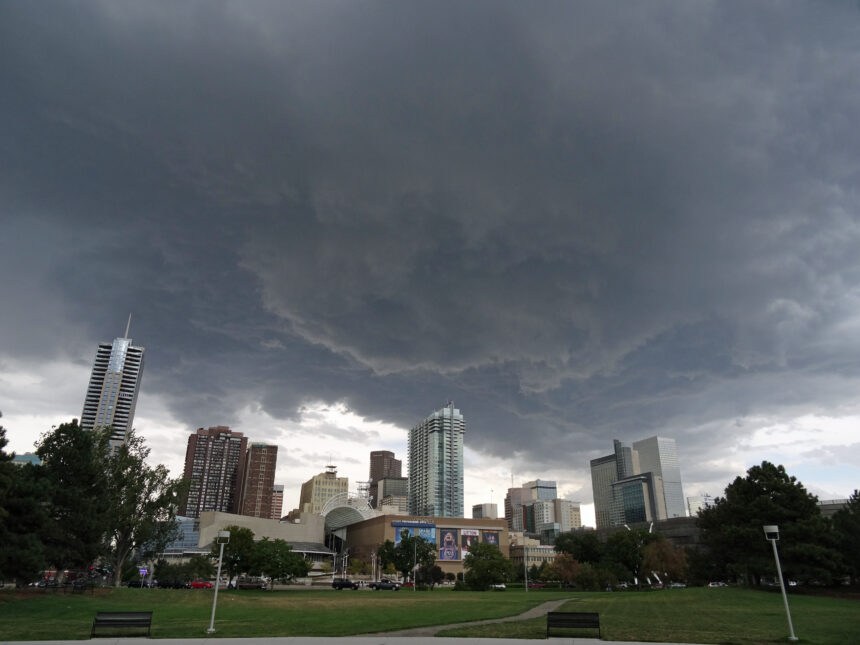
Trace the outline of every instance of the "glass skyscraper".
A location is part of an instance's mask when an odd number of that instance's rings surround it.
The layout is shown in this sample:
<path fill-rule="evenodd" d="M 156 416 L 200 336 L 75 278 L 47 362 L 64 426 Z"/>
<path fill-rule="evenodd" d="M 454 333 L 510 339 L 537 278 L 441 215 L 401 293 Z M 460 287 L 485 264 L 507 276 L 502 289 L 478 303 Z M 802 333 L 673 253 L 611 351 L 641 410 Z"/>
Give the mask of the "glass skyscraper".
<path fill-rule="evenodd" d="M 434 413 L 410 430 L 408 444 L 408 508 L 411 515 L 464 518 L 463 449 L 465 422 L 461 412 L 450 403 Z"/>
<path fill-rule="evenodd" d="M 144 348 L 132 344 L 132 339 L 128 338 L 130 318 L 124 337 L 115 339 L 112 343 L 100 343 L 96 355 L 81 416 L 81 427 L 86 429 L 111 428 L 111 446 L 114 448 L 123 443 L 132 427 L 143 370 Z"/>

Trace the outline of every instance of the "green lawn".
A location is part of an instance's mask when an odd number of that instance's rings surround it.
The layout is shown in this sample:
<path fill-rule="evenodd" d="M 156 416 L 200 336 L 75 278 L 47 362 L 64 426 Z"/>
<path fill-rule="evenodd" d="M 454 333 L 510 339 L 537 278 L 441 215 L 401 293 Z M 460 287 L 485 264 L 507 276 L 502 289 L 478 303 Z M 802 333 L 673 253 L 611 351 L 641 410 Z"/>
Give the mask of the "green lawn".
<path fill-rule="evenodd" d="M 314 636 L 343 636 L 516 615 L 547 600 L 572 596 L 563 592 L 539 593 L 494 593 L 454 592 L 449 589 L 438 589 L 432 592 L 390 591 L 219 591 L 216 621 L 216 637 Z M 209 590 L 105 589 L 81 595 L 39 590 L 21 593 L 10 590 L 0 591 L 0 641 L 54 639 L 59 637 L 80 639 L 89 638 L 93 617 L 97 611 L 139 610 L 153 612 L 152 638 L 194 638 L 204 636 L 209 624 L 213 592 Z"/>
<path fill-rule="evenodd" d="M 554 591 L 454 592 L 448 588 L 432 592 L 308 591 L 220 591 L 215 637 L 330 636 L 369 633 L 516 615 L 547 600 L 569 598 L 562 610 L 600 612 L 603 638 L 618 640 L 753 644 L 786 642 L 787 628 L 780 594 L 731 588 L 722 589 L 695 588 L 646 592 L 586 593 Z M 213 592 L 205 590 L 98 590 L 95 595 L 75 595 L 40 591 L 21 593 L 9 589 L 0 591 L 0 641 L 69 638 L 88 638 L 93 617 L 97 610 L 153 610 L 153 638 L 194 638 L 204 636 L 209 620 Z M 795 628 L 803 643 L 830 645 L 860 644 L 860 601 L 792 595 L 790 601 Z M 447 631 L 445 636 L 471 636 L 544 638 L 546 619 L 541 619 Z"/>
<path fill-rule="evenodd" d="M 754 644 L 787 642 L 788 628 L 782 599 L 778 593 L 734 588 L 717 589 L 691 588 L 655 592 L 581 593 L 561 607 L 559 611 L 587 611 L 600 613 L 602 638 L 609 640 L 629 640 L 750 645 Z M 802 643 L 821 645 L 847 645 L 860 642 L 860 601 L 854 600 L 792 595 L 789 600 L 795 631 Z M 446 630 L 438 636 L 470 637 L 544 638 L 546 631 L 544 618 L 512 623 Z M 554 636 L 577 635 L 592 636 L 593 630 L 552 632 Z"/>

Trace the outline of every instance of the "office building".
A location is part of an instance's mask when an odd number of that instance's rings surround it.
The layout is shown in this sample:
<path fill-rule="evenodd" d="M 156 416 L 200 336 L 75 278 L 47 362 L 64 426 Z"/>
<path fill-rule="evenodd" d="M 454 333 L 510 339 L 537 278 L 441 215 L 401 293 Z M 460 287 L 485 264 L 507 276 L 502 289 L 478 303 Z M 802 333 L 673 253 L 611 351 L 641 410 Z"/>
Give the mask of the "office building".
<path fill-rule="evenodd" d="M 571 501 L 563 499 L 554 499 L 554 507 L 555 521 L 559 526 L 559 532 L 568 532 L 575 529 L 581 528 L 581 506 L 580 502 Z"/>
<path fill-rule="evenodd" d="M 247 448 L 242 487 L 242 494 L 239 514 L 253 517 L 272 518 L 272 497 L 278 450 L 277 446 L 260 443 L 250 443 Z"/>
<path fill-rule="evenodd" d="M 402 475 L 402 464 L 401 460 L 396 459 L 394 452 L 383 450 L 378 451 L 371 451 L 370 456 L 369 483 L 369 491 L 372 507 L 377 508 L 382 497 L 378 489 L 378 485 L 379 481 L 385 478 L 400 478 Z"/>
<path fill-rule="evenodd" d="M 411 515 L 460 518 L 464 517 L 463 448 L 465 423 L 463 415 L 449 402 L 447 406 L 433 413 L 410 430 L 408 444 L 409 476 L 409 511 Z"/>
<path fill-rule="evenodd" d="M 557 498 L 557 483 L 554 481 L 542 480 L 538 479 L 533 481 L 523 483 L 521 487 L 529 491 L 530 496 L 532 500 L 551 500 Z"/>
<path fill-rule="evenodd" d="M 699 496 L 693 496 L 687 497 L 687 505 L 690 518 L 691 517 L 697 517 L 699 512 L 700 511 L 715 505 L 715 498 L 706 493 Z"/>
<path fill-rule="evenodd" d="M 633 443 L 632 445 L 615 440 L 613 454 L 590 461 L 597 529 L 637 522 L 655 521 L 685 516 L 684 499 L 675 443 L 673 439 L 654 437 Z"/>
<path fill-rule="evenodd" d="M 472 510 L 472 519 L 498 519 L 498 511 L 497 504 L 493 503 L 483 503 L 481 504 L 473 505 Z"/>
<path fill-rule="evenodd" d="M 233 431 L 228 426 L 218 426 L 205 429 L 201 428 L 189 437 L 186 452 L 184 478 L 191 481 L 186 501 L 180 507 L 179 515 L 198 519 L 202 511 L 214 511 L 238 514 L 241 504 L 241 490 L 246 458 L 247 440 L 242 433 Z"/>
<path fill-rule="evenodd" d="M 124 442 L 133 426 L 134 415 L 142 378 L 144 362 L 144 348 L 132 344 L 132 339 L 128 338 L 131 316 L 129 320 L 124 337 L 114 339 L 113 343 L 100 343 L 97 350 L 81 416 L 81 427 L 85 429 L 111 428 L 111 445 L 114 450 Z"/>
<path fill-rule="evenodd" d="M 638 456 L 638 468 L 637 473 L 653 473 L 655 478 L 659 478 L 662 483 L 662 502 L 665 506 L 665 516 L 659 519 L 669 519 L 677 517 L 686 517 L 686 507 L 682 484 L 675 439 L 655 436 L 641 441 L 634 442 L 632 448 Z"/>
<path fill-rule="evenodd" d="M 509 530 L 514 531 L 524 531 L 523 514 L 523 503 L 531 499 L 531 491 L 520 487 L 508 489 L 504 502 L 505 518 L 507 521 Z"/>
<path fill-rule="evenodd" d="M 283 513 L 283 508 L 284 486 L 276 484 L 273 486 L 272 497 L 271 512 L 270 519 L 277 520 L 281 520 Z"/>
<path fill-rule="evenodd" d="M 348 492 L 348 477 L 337 477 L 337 471 L 335 466 L 329 465 L 324 472 L 314 476 L 302 485 L 300 495 L 299 510 L 303 513 L 319 514 L 325 505 L 332 497 Z"/>

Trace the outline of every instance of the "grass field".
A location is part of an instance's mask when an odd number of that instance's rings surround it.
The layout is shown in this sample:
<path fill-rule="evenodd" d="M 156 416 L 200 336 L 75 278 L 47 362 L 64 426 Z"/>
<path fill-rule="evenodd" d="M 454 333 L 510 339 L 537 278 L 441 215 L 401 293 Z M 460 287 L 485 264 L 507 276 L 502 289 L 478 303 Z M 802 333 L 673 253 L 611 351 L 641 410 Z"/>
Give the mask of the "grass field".
<path fill-rule="evenodd" d="M 242 591 L 219 592 L 215 637 L 316 636 L 353 635 L 516 615 L 547 600 L 568 598 L 564 611 L 599 611 L 604 639 L 706 643 L 736 643 L 742 645 L 785 642 L 787 630 L 783 606 L 779 594 L 741 589 L 690 589 L 653 592 L 593 593 L 509 590 L 502 593 L 453 592 L 449 589 L 426 592 Z M 208 625 L 212 599 L 211 590 L 98 590 L 94 595 L 67 595 L 60 592 L 0 592 L 0 640 L 31 640 L 65 638 L 88 639 L 93 616 L 99 610 L 153 610 L 152 638 L 202 637 Z M 802 642 L 814 645 L 847 645 L 860 642 L 860 601 L 792 595 L 790 602 L 796 631 Z M 546 621 L 542 619 L 445 631 L 444 636 L 544 638 Z"/>

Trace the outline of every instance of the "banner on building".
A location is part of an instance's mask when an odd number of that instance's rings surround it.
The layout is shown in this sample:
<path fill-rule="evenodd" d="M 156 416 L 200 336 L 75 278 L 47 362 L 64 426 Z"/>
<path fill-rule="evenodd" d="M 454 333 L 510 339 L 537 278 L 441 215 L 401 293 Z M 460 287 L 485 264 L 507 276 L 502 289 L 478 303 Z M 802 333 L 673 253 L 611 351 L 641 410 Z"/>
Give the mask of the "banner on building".
<path fill-rule="evenodd" d="M 479 541 L 480 531 L 476 529 L 460 529 L 461 537 L 461 546 L 464 551 L 468 551 L 471 546 Z"/>
<path fill-rule="evenodd" d="M 392 525 L 395 529 L 395 545 L 400 543 L 404 534 L 408 537 L 420 537 L 432 544 L 436 544 L 436 530 L 434 525 L 429 525 L 425 524 L 419 525 L 412 525 L 402 522 L 393 522 Z"/>
<path fill-rule="evenodd" d="M 499 547 L 499 532 L 495 531 L 483 531 L 482 537 L 484 543 L 492 544 Z"/>
<path fill-rule="evenodd" d="M 458 549 L 459 545 L 459 534 L 458 529 L 444 528 L 439 530 L 439 544 L 440 548 L 449 548 Z M 455 557 L 454 559 L 459 559 Z"/>
<path fill-rule="evenodd" d="M 448 561 L 455 560 L 459 560 L 459 548 L 455 547 L 441 547 L 439 550 L 439 560 Z"/>

